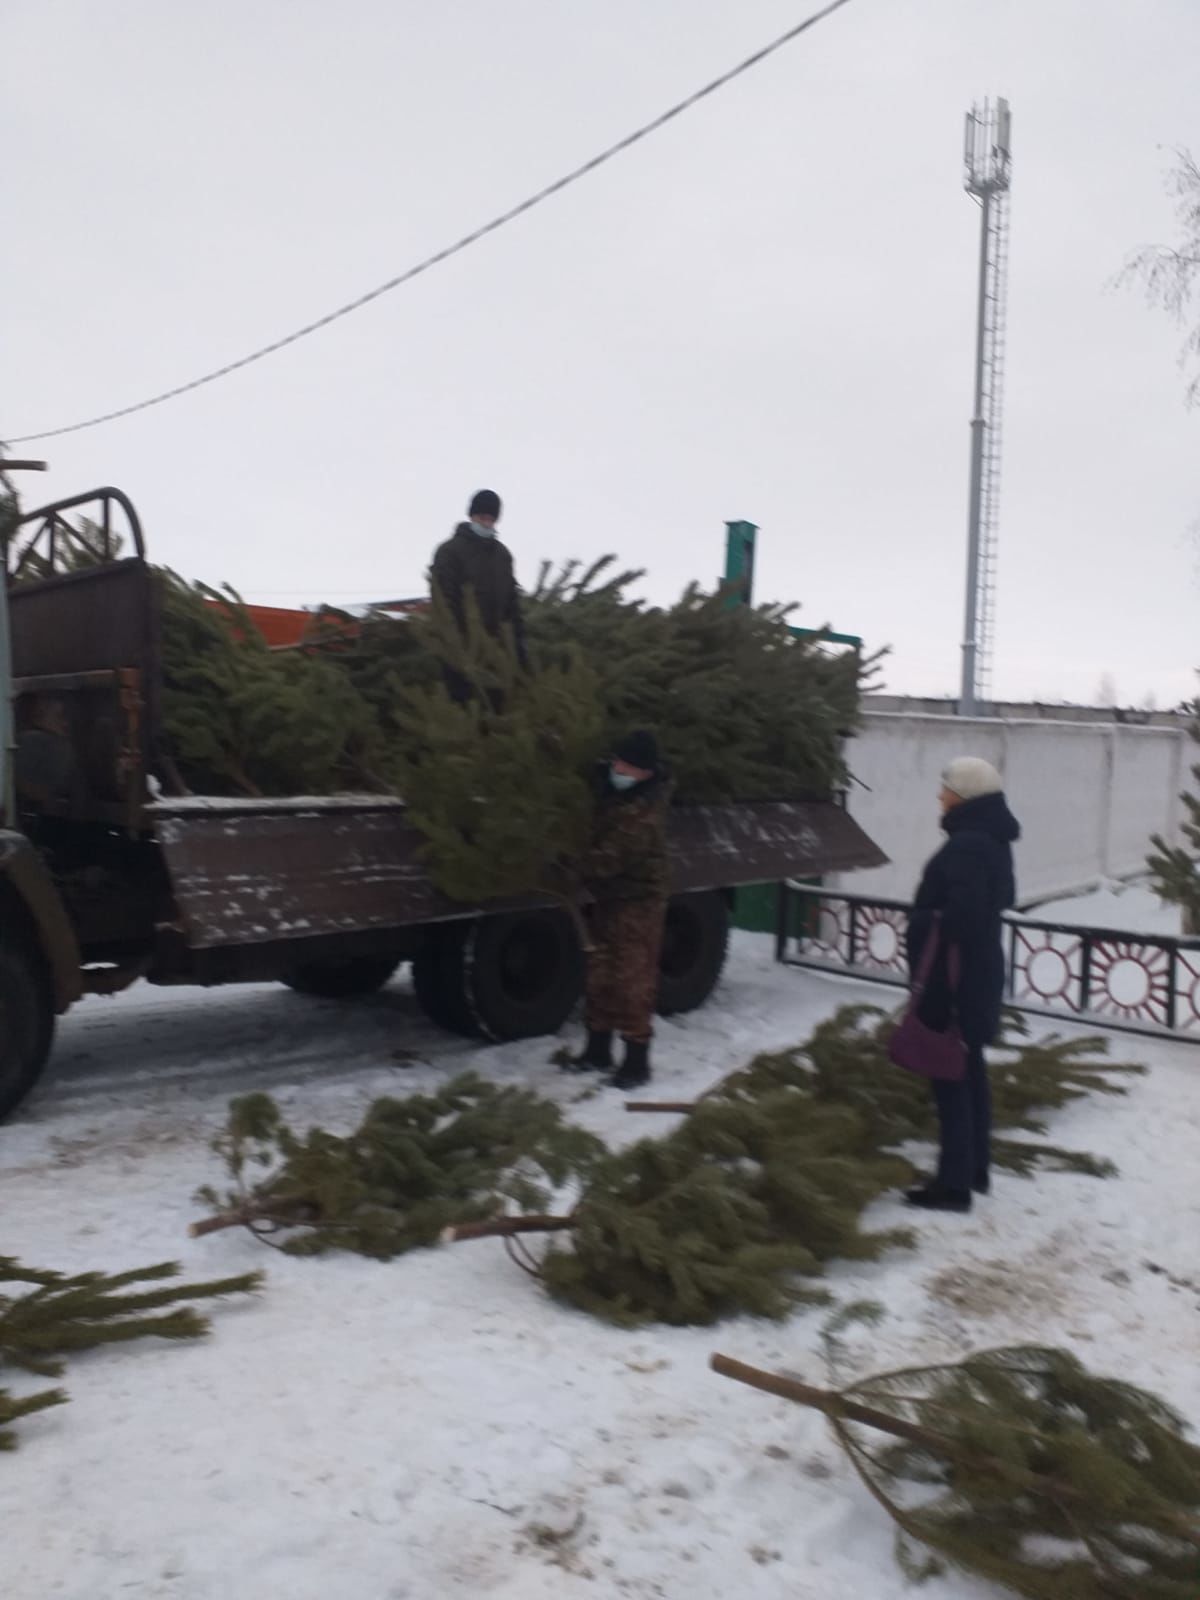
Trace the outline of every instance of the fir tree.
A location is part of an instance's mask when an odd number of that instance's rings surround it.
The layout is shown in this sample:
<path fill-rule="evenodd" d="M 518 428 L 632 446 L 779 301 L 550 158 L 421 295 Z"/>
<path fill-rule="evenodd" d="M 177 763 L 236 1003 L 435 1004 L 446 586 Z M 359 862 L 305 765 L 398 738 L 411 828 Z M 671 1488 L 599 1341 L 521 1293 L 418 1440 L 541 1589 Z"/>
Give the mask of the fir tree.
<path fill-rule="evenodd" d="M 706 1098 L 754 1099 L 787 1089 L 822 1103 L 852 1107 L 864 1121 L 874 1147 L 895 1152 L 908 1143 L 936 1138 L 937 1123 L 928 1085 L 913 1075 L 896 1070 L 886 1051 L 896 1017 L 875 1006 L 845 1007 L 817 1027 L 807 1043 L 787 1051 L 764 1053 L 714 1087 Z M 1040 1136 L 1038 1142 L 1000 1138 L 993 1143 L 997 1166 L 1025 1175 L 1046 1167 L 1105 1177 L 1115 1171 L 1109 1162 L 1041 1142 L 1047 1130 L 1044 1112 L 1062 1108 L 1091 1093 L 1124 1094 L 1121 1079 L 1145 1072 L 1139 1065 L 1108 1060 L 1109 1040 L 1093 1036 L 1065 1040 L 1055 1034 L 1031 1041 L 1026 1021 L 1011 1010 L 1006 1014 L 1004 1035 L 989 1057 L 995 1128 Z"/>
<path fill-rule="evenodd" d="M 402 786 L 435 744 L 431 729 L 445 721 L 461 740 L 485 727 L 495 736 L 516 737 L 515 721 L 545 714 L 559 735 L 572 707 L 585 723 L 563 746 L 579 746 L 584 761 L 633 725 L 657 729 L 675 775 L 679 800 L 698 803 L 825 794 L 844 779 L 840 741 L 857 723 L 859 695 L 875 666 L 853 654 L 830 655 L 818 639 L 794 637 L 790 629 L 791 608 L 730 606 L 726 593 L 691 589 L 671 608 L 651 608 L 628 594 L 639 573 L 617 571 L 609 557 L 583 572 L 575 562 L 544 573 L 525 607 L 532 673 L 521 675 L 508 642 L 481 639 L 474 627 L 465 641 L 451 619 L 436 614 L 399 620 L 378 614 L 358 623 L 330 609 L 301 649 L 269 651 L 234 595 L 165 576 L 164 647 L 167 663 L 167 722 L 175 764 L 192 787 L 238 793 L 329 792 L 353 778 L 361 786 Z M 491 691 L 460 708 L 439 690 L 445 666 L 457 663 L 468 680 Z M 340 698 L 320 663 L 351 688 L 351 699 Z M 269 761 L 259 750 L 263 737 L 273 743 Z M 298 735 L 296 769 L 287 753 Z"/>
<path fill-rule="evenodd" d="M 94 1272 L 72 1275 L 24 1267 L 13 1258 L 0 1257 L 0 1364 L 46 1378 L 63 1374 L 66 1356 L 104 1346 L 128 1343 L 145 1338 L 192 1339 L 205 1335 L 210 1325 L 190 1302 L 250 1292 L 261 1286 L 262 1274 L 250 1273 L 211 1282 L 177 1283 L 179 1264 L 165 1263 L 115 1274 Z M 8 1425 L 37 1411 L 65 1402 L 68 1396 L 58 1388 L 16 1398 L 0 1388 L 0 1448 L 13 1449 L 16 1439 Z"/>
<path fill-rule="evenodd" d="M 389 785 L 371 770 L 383 753 L 375 718 L 333 656 L 270 650 L 235 591 L 216 592 L 201 584 L 189 585 L 165 571 L 160 576 L 163 613 L 163 722 L 171 761 L 190 786 L 206 793 L 247 795 L 322 794 L 339 790 L 382 790 Z"/>
<path fill-rule="evenodd" d="M 240 1224 L 263 1236 L 286 1232 L 283 1250 L 307 1256 L 340 1247 L 381 1261 L 436 1242 L 447 1227 L 493 1218 L 509 1206 L 528 1212 L 544 1210 L 551 1192 L 590 1168 L 603 1149 L 588 1133 L 564 1123 L 557 1106 L 525 1090 L 498 1087 L 466 1074 L 435 1094 L 374 1100 L 358 1128 L 343 1137 L 315 1127 L 302 1137 L 288 1126 L 271 1097 L 257 1093 L 232 1101 L 227 1126 L 213 1141 L 234 1182 L 225 1195 L 208 1186 L 196 1197 L 217 1213 L 192 1227 L 193 1237 Z"/>
<path fill-rule="evenodd" d="M 1200 934 L 1200 761 L 1191 768 L 1197 792 L 1185 792 L 1181 797 L 1185 810 L 1183 829 L 1186 845 L 1172 846 L 1157 834 L 1152 840 L 1153 852 L 1148 861 L 1156 891 L 1162 900 L 1181 907 L 1184 934 Z M 1190 737 L 1200 744 L 1200 702 L 1193 707 L 1195 714 L 1189 728 Z"/>
<path fill-rule="evenodd" d="M 549 1249 L 538 1271 L 551 1295 L 624 1326 L 648 1321 L 704 1324 L 741 1312 L 779 1318 L 796 1305 L 828 1298 L 815 1280 L 836 1259 L 869 1259 L 913 1241 L 908 1229 L 864 1230 L 863 1213 L 874 1200 L 916 1177 L 904 1148 L 936 1133 L 927 1085 L 895 1069 L 886 1053 L 894 1019 L 875 1007 L 850 1007 L 823 1023 L 804 1046 L 760 1055 L 691 1104 L 660 1107 L 690 1113 L 674 1131 L 661 1139 L 640 1141 L 597 1165 L 571 1214 L 522 1225 L 520 1231 L 567 1232 L 569 1244 Z M 1042 1113 L 1091 1092 L 1122 1093 L 1117 1077 L 1141 1069 L 1105 1060 L 1107 1042 L 1094 1039 L 1023 1042 L 1019 1032 L 993 1064 L 997 1126 L 1036 1135 L 1045 1131 Z M 1115 1169 L 1089 1154 L 1027 1140 L 997 1142 L 997 1162 L 1022 1175 L 1044 1167 L 1107 1176 Z M 500 1217 L 450 1237 L 507 1236 L 514 1231 L 507 1218 Z"/>
<path fill-rule="evenodd" d="M 636 725 L 655 729 L 672 766 L 680 803 L 789 798 L 826 793 L 844 779 L 840 741 L 857 725 L 860 694 L 879 658 L 863 661 L 855 654 L 830 655 L 817 639 L 792 634 L 793 606 L 732 606 L 724 589 L 708 594 L 693 584 L 673 607 L 650 608 L 627 594 L 640 572 L 614 572 L 611 556 L 582 572 L 571 562 L 554 575 L 545 567 L 527 610 L 530 641 L 546 645 L 574 640 L 599 678 L 608 740 Z"/>
<path fill-rule="evenodd" d="M 539 891 L 568 895 L 575 886 L 571 865 L 581 857 L 590 836 L 595 801 L 587 776 L 601 751 L 601 727 L 596 680 L 572 644 L 546 650 L 530 672 L 521 668 L 510 640 L 491 638 L 480 624 L 473 598 L 469 594 L 464 632 L 438 596 L 427 616 L 410 625 L 425 651 L 466 687 L 466 698 L 455 698 L 444 681 L 406 689 L 396 705 L 395 776 L 410 818 L 423 836 L 425 857 L 433 883 L 452 899 L 472 904 Z"/>
<path fill-rule="evenodd" d="M 933 1575 L 949 1564 L 1033 1600 L 1193 1600 L 1200 1566 L 1200 1451 L 1186 1436 L 1181 1418 L 1158 1398 L 1122 1381 L 1096 1377 L 1063 1350 L 1021 1347 L 981 1352 L 960 1362 L 882 1373 L 829 1392 L 716 1355 L 711 1364 L 718 1373 L 820 1411 L 870 1492 L 897 1524 L 900 1561 L 913 1576 Z M 934 1562 L 919 1566 L 913 1545 L 933 1551 Z M 880 1432 L 894 1442 L 881 1452 L 867 1439 Z"/>
<path fill-rule="evenodd" d="M 908 1165 L 873 1148 L 862 1120 L 848 1107 L 817 1106 L 808 1097 L 785 1090 L 753 1099 L 707 1098 L 671 1136 L 643 1141 L 608 1159 L 590 1179 L 574 1212 L 570 1250 L 551 1250 L 541 1268 L 550 1294 L 622 1325 L 651 1321 L 702 1325 L 739 1312 L 778 1318 L 800 1303 L 823 1303 L 829 1296 L 809 1282 L 833 1258 L 869 1259 L 913 1239 L 907 1229 L 868 1234 L 859 1227 L 863 1211 L 880 1193 L 907 1178 Z"/>
<path fill-rule="evenodd" d="M 217 1213 L 192 1227 L 194 1236 L 241 1224 L 265 1235 L 288 1233 L 282 1248 L 304 1255 L 341 1247 L 383 1260 L 434 1242 L 545 1233 L 571 1236 L 534 1268 L 553 1296 L 617 1323 L 707 1323 L 741 1312 L 779 1318 L 797 1304 L 827 1299 L 819 1280 L 831 1260 L 869 1259 L 913 1241 L 907 1229 L 864 1229 L 863 1214 L 874 1200 L 915 1177 L 906 1147 L 935 1133 L 927 1086 L 894 1069 L 885 1052 L 892 1019 L 874 1008 L 852 1006 L 820 1026 L 805 1046 L 761 1055 L 713 1087 L 669 1134 L 610 1153 L 591 1135 L 565 1124 L 557 1106 L 528 1091 L 498 1088 L 469 1076 L 436 1094 L 375 1101 L 357 1129 L 345 1136 L 313 1128 L 302 1138 L 286 1125 L 272 1099 L 258 1094 L 232 1102 L 228 1126 L 214 1143 L 235 1183 L 225 1196 L 208 1187 L 199 1198 Z M 1018 1034 L 993 1063 L 997 1126 L 1036 1136 L 1044 1133 L 1044 1112 L 1091 1092 L 1122 1093 L 1118 1076 L 1141 1069 L 1108 1061 L 1100 1040 L 1022 1042 Z M 1027 1138 L 998 1144 L 998 1160 L 1022 1175 L 1046 1166 L 1104 1176 L 1114 1169 L 1091 1156 Z M 557 1193 L 574 1202 L 555 1214 L 546 1210 Z"/>

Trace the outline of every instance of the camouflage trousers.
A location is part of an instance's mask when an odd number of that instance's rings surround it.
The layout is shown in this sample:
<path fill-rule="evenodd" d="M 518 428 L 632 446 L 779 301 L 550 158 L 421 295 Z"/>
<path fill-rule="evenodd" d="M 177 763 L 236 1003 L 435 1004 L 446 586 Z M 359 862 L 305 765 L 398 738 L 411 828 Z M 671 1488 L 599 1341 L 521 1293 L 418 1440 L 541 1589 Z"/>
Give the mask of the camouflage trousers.
<path fill-rule="evenodd" d="M 615 1032 L 634 1042 L 648 1042 L 652 1036 L 659 980 L 659 967 L 666 908 L 665 900 L 602 901 L 593 907 L 588 920 L 593 949 L 588 958 L 586 998 L 587 1026 L 595 1032 Z"/>

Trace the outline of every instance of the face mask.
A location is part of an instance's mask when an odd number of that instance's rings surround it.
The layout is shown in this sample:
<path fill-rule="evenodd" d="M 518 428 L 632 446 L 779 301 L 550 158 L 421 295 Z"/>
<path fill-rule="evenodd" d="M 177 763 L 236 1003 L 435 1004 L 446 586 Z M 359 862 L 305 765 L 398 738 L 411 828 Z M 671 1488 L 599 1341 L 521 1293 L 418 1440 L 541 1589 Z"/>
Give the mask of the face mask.
<path fill-rule="evenodd" d="M 639 780 L 629 774 L 619 773 L 610 768 L 609 781 L 614 789 L 621 792 L 627 791 L 636 785 Z"/>
<path fill-rule="evenodd" d="M 483 525 L 471 520 L 468 525 L 477 536 L 488 539 L 494 539 L 496 536 L 494 528 Z"/>

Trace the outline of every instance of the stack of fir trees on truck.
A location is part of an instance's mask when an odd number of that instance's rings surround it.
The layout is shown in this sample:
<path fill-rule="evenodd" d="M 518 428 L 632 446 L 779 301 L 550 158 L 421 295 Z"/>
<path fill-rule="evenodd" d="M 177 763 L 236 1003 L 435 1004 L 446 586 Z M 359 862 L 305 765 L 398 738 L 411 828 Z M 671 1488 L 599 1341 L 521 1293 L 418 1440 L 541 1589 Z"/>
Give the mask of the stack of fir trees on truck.
<path fill-rule="evenodd" d="M 525 608 L 530 668 L 522 669 L 509 640 L 489 637 L 468 609 L 465 633 L 439 601 L 418 617 L 353 619 L 335 610 L 321 612 L 309 641 L 294 650 L 269 649 L 234 591 L 215 591 L 163 574 L 164 717 L 168 774 L 195 793 L 259 797 L 357 792 L 399 794 L 428 843 L 431 869 L 444 892 L 464 901 L 554 886 L 556 870 L 569 887 L 570 865 L 585 845 L 592 810 L 591 771 L 616 738 L 634 726 L 655 730 L 667 755 L 679 804 L 791 799 L 828 794 L 845 780 L 841 740 L 856 725 L 861 687 L 873 666 L 855 654 L 834 655 L 816 638 L 793 633 L 789 607 L 733 605 L 730 595 L 691 588 L 669 608 L 650 607 L 629 593 L 641 573 L 616 571 L 609 557 L 584 571 L 575 563 L 542 572 Z M 470 692 L 456 698 L 447 688 L 447 671 Z"/>

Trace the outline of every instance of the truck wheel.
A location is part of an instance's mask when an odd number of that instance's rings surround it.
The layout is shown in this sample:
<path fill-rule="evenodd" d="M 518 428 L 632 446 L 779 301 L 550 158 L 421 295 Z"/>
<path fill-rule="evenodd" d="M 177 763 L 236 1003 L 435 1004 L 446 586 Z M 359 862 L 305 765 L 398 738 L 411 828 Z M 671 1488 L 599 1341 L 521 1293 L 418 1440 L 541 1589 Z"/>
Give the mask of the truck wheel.
<path fill-rule="evenodd" d="M 18 947 L 0 941 L 0 1120 L 7 1116 L 31 1090 L 43 1070 L 51 1048 L 54 1028 L 54 1008 L 48 983 L 38 963 Z"/>
<path fill-rule="evenodd" d="M 427 1017 L 440 1028 L 467 1036 L 477 1035 L 479 1030 L 467 1001 L 465 990 L 464 948 L 470 928 L 469 923 L 454 922 L 434 925 L 426 929 L 424 941 L 412 964 L 414 988 L 418 1001 Z"/>
<path fill-rule="evenodd" d="M 661 957 L 657 1010 L 663 1017 L 698 1009 L 709 997 L 723 972 L 728 947 L 730 916 L 727 902 L 720 890 L 713 890 L 681 895 L 671 900 L 668 906 Z"/>
<path fill-rule="evenodd" d="M 584 977 L 584 955 L 573 922 L 564 912 L 541 909 L 481 918 L 472 926 L 464 950 L 466 1000 L 480 1032 L 492 1040 L 508 1040 L 553 1034 L 565 1023 L 581 996 Z"/>
<path fill-rule="evenodd" d="M 341 963 L 313 964 L 299 964 L 287 972 L 282 981 L 297 993 L 315 997 L 337 999 L 365 996 L 376 992 L 388 983 L 400 964 L 399 960 L 388 957 L 373 957 L 361 956 Z"/>

